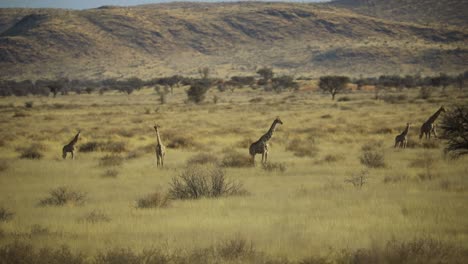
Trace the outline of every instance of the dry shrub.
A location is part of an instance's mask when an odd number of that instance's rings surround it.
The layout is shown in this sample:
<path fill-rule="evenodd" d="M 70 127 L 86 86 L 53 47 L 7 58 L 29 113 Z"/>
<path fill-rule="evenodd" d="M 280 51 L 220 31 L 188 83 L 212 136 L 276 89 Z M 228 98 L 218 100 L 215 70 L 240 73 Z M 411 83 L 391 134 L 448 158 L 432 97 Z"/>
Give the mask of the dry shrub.
<path fill-rule="evenodd" d="M 31 115 L 23 111 L 17 111 L 13 114 L 13 118 L 18 118 L 27 117 Z"/>
<path fill-rule="evenodd" d="M 269 162 L 267 163 L 263 163 L 262 166 L 263 170 L 267 171 L 268 172 L 281 172 L 281 173 L 285 172 L 287 168 L 285 163 L 281 163 Z"/>
<path fill-rule="evenodd" d="M 427 140 L 429 141 L 425 141 L 422 143 L 422 147 L 428 149 L 435 149 L 440 147 L 440 145 L 439 141 L 433 140 Z"/>
<path fill-rule="evenodd" d="M 374 133 L 379 134 L 391 134 L 395 131 L 391 128 L 387 127 L 381 127 L 377 129 L 376 129 Z"/>
<path fill-rule="evenodd" d="M 79 146 L 79 152 L 94 152 L 99 150 L 101 146 L 102 143 L 94 141 L 90 141 L 92 142 L 87 142 Z"/>
<path fill-rule="evenodd" d="M 251 99 L 248 101 L 251 103 L 258 103 L 264 101 L 264 98 L 260 97 L 256 97 Z"/>
<path fill-rule="evenodd" d="M 344 96 L 339 98 L 338 97 L 337 102 L 347 102 L 353 100 L 351 98 L 347 96 Z"/>
<path fill-rule="evenodd" d="M 17 152 L 18 150 L 20 153 L 20 158 L 23 159 L 40 159 L 44 156 L 41 151 L 45 150 L 46 149 L 44 145 L 39 143 L 34 143 L 30 145 L 31 146 L 21 148 L 17 148 Z"/>
<path fill-rule="evenodd" d="M 14 218 L 14 213 L 7 209 L 3 207 L 0 207 L 0 222 L 5 222 L 9 221 Z"/>
<path fill-rule="evenodd" d="M 313 139 L 308 140 L 304 140 L 297 138 L 295 138 L 289 142 L 286 148 L 287 151 L 289 151 L 293 152 L 295 156 L 302 157 L 314 157 L 318 155 L 319 149 L 317 148 Z"/>
<path fill-rule="evenodd" d="M 362 186 L 368 182 L 369 176 L 369 172 L 366 170 L 362 170 L 360 173 L 354 174 L 349 178 L 344 181 L 351 184 L 355 187 L 358 188 L 362 188 Z"/>
<path fill-rule="evenodd" d="M 179 262 L 171 262 L 170 257 L 159 250 L 154 249 L 148 250 L 143 250 L 140 254 L 136 253 L 129 249 L 112 249 L 104 253 L 99 253 L 95 258 L 94 263 L 99 264 L 144 264 L 160 264 L 179 263 Z M 182 263 L 191 263 L 187 262 L 179 261 Z"/>
<path fill-rule="evenodd" d="M 209 166 L 194 165 L 187 167 L 178 177 L 173 177 L 170 185 L 169 196 L 173 199 L 197 199 L 202 197 L 213 198 L 224 196 L 239 195 L 245 194 L 246 192 L 241 183 L 230 181 L 225 178 L 225 172 L 220 168 L 216 166 Z"/>
<path fill-rule="evenodd" d="M 391 172 L 390 174 L 386 174 L 384 177 L 383 182 L 386 183 L 396 183 L 404 181 L 406 181 L 410 178 L 409 177 L 407 174 L 399 172 Z"/>
<path fill-rule="evenodd" d="M 466 191 L 467 189 L 468 191 L 468 186 L 463 183 L 464 182 L 458 181 L 454 181 L 445 179 L 440 181 L 439 184 L 440 189 L 447 191 L 459 192 L 461 193 Z"/>
<path fill-rule="evenodd" d="M 342 155 L 334 154 L 327 154 L 323 159 L 323 161 L 328 163 L 332 163 L 344 160 L 346 158 Z"/>
<path fill-rule="evenodd" d="M 236 167 L 234 168 L 250 167 L 252 166 L 252 162 L 249 156 L 250 155 L 240 153 L 237 151 L 229 149 L 227 149 L 223 151 L 223 157 L 221 161 L 221 166 L 224 167 Z"/>
<path fill-rule="evenodd" d="M 75 254 L 70 251 L 70 249 L 64 246 L 57 249 L 46 248 L 42 248 L 38 251 L 34 249 L 31 245 L 23 242 L 16 241 L 10 244 L 4 245 L 0 248 L 0 257 L 1 263 L 23 263 L 46 264 L 57 264 L 61 263 L 74 264 L 82 264 L 87 263 L 86 258 L 80 253 Z"/>
<path fill-rule="evenodd" d="M 100 147 L 101 150 L 115 153 L 119 153 L 127 151 L 127 146 L 126 142 L 116 141 L 108 141 L 104 143 L 102 143 L 102 145 Z"/>
<path fill-rule="evenodd" d="M 119 172 L 118 170 L 113 169 L 109 169 L 105 171 L 102 175 L 102 177 L 107 178 L 116 178 L 118 176 Z"/>
<path fill-rule="evenodd" d="M 194 140 L 193 137 L 189 136 L 179 135 L 174 135 L 176 136 L 168 137 L 169 142 L 167 145 L 168 148 L 179 149 L 183 149 L 192 148 L 196 146 L 197 145 Z"/>
<path fill-rule="evenodd" d="M 78 191 L 75 191 L 66 186 L 62 186 L 51 190 L 49 193 L 49 197 L 42 199 L 39 203 L 40 206 L 54 206 L 75 205 L 81 205 L 85 202 L 86 194 Z"/>
<path fill-rule="evenodd" d="M 170 202 L 169 197 L 167 194 L 162 194 L 158 192 L 154 192 L 154 193 L 148 195 L 144 197 L 137 200 L 137 203 L 136 207 L 139 208 L 163 208 L 168 207 Z"/>
<path fill-rule="evenodd" d="M 102 222 L 110 222 L 111 219 L 104 213 L 98 210 L 94 210 L 92 211 L 81 218 L 78 220 L 81 222 L 95 223 Z"/>
<path fill-rule="evenodd" d="M 219 244 L 216 248 L 218 255 L 222 258 L 226 260 L 234 260 L 239 259 L 252 258 L 255 256 L 256 252 L 252 242 L 249 242 L 245 239 L 237 237 L 237 238 L 232 239 L 221 242 Z"/>
<path fill-rule="evenodd" d="M 99 165 L 104 166 L 121 166 L 124 160 L 120 155 L 114 154 L 109 154 L 111 155 L 106 155 L 100 159 Z"/>
<path fill-rule="evenodd" d="M 381 168 L 385 167 L 384 154 L 382 147 L 383 143 L 380 141 L 375 141 L 364 144 L 361 149 L 362 151 L 360 158 L 360 163 L 370 168 Z"/>
<path fill-rule="evenodd" d="M 325 115 L 320 116 L 320 118 L 325 119 L 331 119 L 333 116 L 329 114 L 325 114 Z"/>
<path fill-rule="evenodd" d="M 368 249 L 359 249 L 351 252 L 349 251 L 343 251 L 336 261 L 336 263 L 463 263 L 468 256 L 468 251 L 455 244 L 444 243 L 430 238 L 424 238 L 406 242 L 401 242 L 394 240 L 388 242 L 385 247 L 374 246 Z"/>
<path fill-rule="evenodd" d="M 239 141 L 235 144 L 235 147 L 242 148 L 249 148 L 249 147 L 253 142 L 254 141 L 250 138 L 245 138 Z"/>
<path fill-rule="evenodd" d="M 201 165 L 208 164 L 218 164 L 219 162 L 219 160 L 217 156 L 213 154 L 209 153 L 198 153 L 187 160 L 187 165 L 192 165 L 197 164 Z"/>
<path fill-rule="evenodd" d="M 407 95 L 403 94 L 396 95 L 388 94 L 382 97 L 382 98 L 384 102 L 392 104 L 405 103 L 408 98 Z"/>

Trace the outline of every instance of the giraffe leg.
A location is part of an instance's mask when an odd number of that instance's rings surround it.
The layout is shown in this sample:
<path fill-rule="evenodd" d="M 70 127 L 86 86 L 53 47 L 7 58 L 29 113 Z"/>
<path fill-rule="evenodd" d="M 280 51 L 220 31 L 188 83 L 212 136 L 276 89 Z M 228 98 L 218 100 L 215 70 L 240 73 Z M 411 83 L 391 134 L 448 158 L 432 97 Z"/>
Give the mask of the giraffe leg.
<path fill-rule="evenodd" d="M 255 165 L 255 155 L 251 155 L 251 163 L 254 167 Z"/>
<path fill-rule="evenodd" d="M 164 167 L 164 156 L 161 156 L 161 167 Z"/>
<path fill-rule="evenodd" d="M 157 167 L 161 166 L 160 165 L 160 157 L 161 156 L 157 155 Z"/>
<path fill-rule="evenodd" d="M 63 151 L 62 155 L 63 159 L 66 159 L 67 153 L 66 151 Z"/>
<path fill-rule="evenodd" d="M 74 156 L 74 151 L 73 152 L 72 150 L 71 155 L 73 161 L 75 157 Z"/>
<path fill-rule="evenodd" d="M 261 159 L 263 165 L 265 157 L 265 152 L 262 152 L 262 161 Z"/>

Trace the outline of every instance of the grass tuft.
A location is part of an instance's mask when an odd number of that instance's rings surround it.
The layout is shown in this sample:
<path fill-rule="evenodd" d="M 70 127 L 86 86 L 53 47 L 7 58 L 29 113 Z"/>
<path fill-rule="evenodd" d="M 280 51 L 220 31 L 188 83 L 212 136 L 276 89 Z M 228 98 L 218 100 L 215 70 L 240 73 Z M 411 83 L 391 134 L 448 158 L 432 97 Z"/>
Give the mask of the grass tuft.
<path fill-rule="evenodd" d="M 144 197 L 137 200 L 137 208 L 164 208 L 168 207 L 170 203 L 169 196 L 166 194 L 162 194 L 158 192 L 154 192 L 154 193 L 148 195 Z"/>

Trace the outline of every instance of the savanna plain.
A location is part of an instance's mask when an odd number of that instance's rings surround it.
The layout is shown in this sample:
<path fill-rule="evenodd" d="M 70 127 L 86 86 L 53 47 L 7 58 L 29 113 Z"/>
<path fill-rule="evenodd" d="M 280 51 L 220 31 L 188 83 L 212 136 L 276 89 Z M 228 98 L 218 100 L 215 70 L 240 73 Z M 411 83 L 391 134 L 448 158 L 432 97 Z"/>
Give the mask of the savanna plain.
<path fill-rule="evenodd" d="M 304 87 L 294 92 L 272 93 L 244 88 L 222 93 L 211 88 L 204 104 L 197 105 L 186 102 L 185 87 L 176 88 L 161 105 L 157 93 L 148 87 L 130 95 L 114 92 L 46 97 L 6 97 L 0 99 L 0 205 L 5 221 L 0 221 L 0 241 L 4 258 L 16 250 L 26 255 L 44 248 L 42 256 L 55 254 L 75 263 L 377 263 L 462 263 L 468 259 L 468 157 L 453 158 L 444 153 L 444 139 L 418 139 L 420 125 L 443 105 L 446 109 L 468 102 L 468 92 L 450 88 L 434 91 L 430 99 L 420 99 L 417 89 L 389 91 L 377 101 L 373 92 L 357 91 L 338 95 L 334 102 L 329 95 Z M 193 171 L 202 174 L 218 173 L 237 190 L 229 195 L 196 199 L 174 199 L 170 195 L 177 179 Z M 277 115 L 283 120 L 271 138 L 268 165 L 262 165 L 258 154 L 255 166 L 249 165 L 248 146 L 266 132 Z M 159 124 L 162 143 L 167 147 L 163 168 L 156 166 L 155 146 L 156 142 L 155 124 Z M 75 159 L 62 159 L 62 149 L 80 129 L 81 133 Z M 407 149 L 393 148 L 394 140 L 409 121 L 411 125 Z"/>

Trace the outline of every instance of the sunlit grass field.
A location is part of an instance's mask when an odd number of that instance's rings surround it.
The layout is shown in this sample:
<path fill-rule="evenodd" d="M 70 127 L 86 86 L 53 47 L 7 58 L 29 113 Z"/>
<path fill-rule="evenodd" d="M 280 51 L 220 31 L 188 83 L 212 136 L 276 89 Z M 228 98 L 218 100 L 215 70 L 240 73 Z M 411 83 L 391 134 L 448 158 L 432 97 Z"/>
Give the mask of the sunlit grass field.
<path fill-rule="evenodd" d="M 418 139 L 420 125 L 442 105 L 449 109 L 456 104 L 467 104 L 467 94 L 457 90 L 438 91 L 428 100 L 418 99 L 418 91 L 388 91 L 387 96 L 405 95 L 393 103 L 374 99 L 374 93 L 359 92 L 337 95 L 338 101 L 332 101 L 330 96 L 313 91 L 270 93 L 247 88 L 221 93 L 212 89 L 201 106 L 187 103 L 183 86 L 169 96 L 167 104 L 161 105 L 157 93 L 148 88 L 126 95 L 117 93 L 72 95 L 53 97 L 0 98 L 0 206 L 15 214 L 9 221 L 0 221 L 0 241 L 2 245 L 17 241 L 24 241 L 38 248 L 65 245 L 75 251 L 92 256 L 103 250 L 123 248 L 139 251 L 150 248 L 160 248 L 166 252 L 187 252 L 216 245 L 230 239 L 244 239 L 253 245 L 256 250 L 274 258 L 296 261 L 312 256 L 329 257 L 343 250 L 382 247 L 390 240 L 406 242 L 418 239 L 432 239 L 468 249 L 468 158 L 453 159 L 443 153 L 444 140 L 434 139 L 429 142 Z M 256 157 L 257 167 L 223 167 L 227 179 L 242 183 L 248 194 L 211 199 L 187 200 L 173 200 L 164 208 L 137 208 L 136 201 L 154 192 L 167 193 L 172 178 L 181 174 L 190 158 L 205 153 L 211 153 L 221 159 L 232 149 L 248 157 L 248 145 L 265 133 L 278 115 L 283 121 L 270 142 L 269 163 L 282 166 L 283 170 L 265 170 L 260 164 L 260 156 Z M 116 155 L 123 158 L 122 165 L 104 166 L 100 158 L 111 154 L 107 151 L 76 152 L 76 160 L 62 160 L 61 148 L 71 140 L 78 130 L 82 132 L 76 148 L 90 142 L 104 142 L 123 146 Z M 40 201 L 48 197 L 51 190 L 63 186 L 85 194 L 84 203 L 59 206 L 40 206 Z M 370 168 L 359 162 L 365 146 L 376 146 L 383 157 L 384 167 Z M 162 143 L 168 146 L 164 169 L 157 168 L 154 147 L 156 143 L 155 124 L 160 124 Z M 413 123 L 409 133 L 409 149 L 393 149 L 394 137 L 404 129 L 407 122 Z M 42 159 L 20 159 L 21 149 L 38 143 Z M 86 221 L 93 211 L 105 216 L 103 221 Z M 352 185 L 349 180 L 361 176 L 367 181 L 361 187 Z M 170 147 L 178 139 L 188 144 Z M 34 102 L 31 108 L 25 108 L 25 102 Z M 215 95 L 219 98 L 217 103 L 212 102 Z"/>

